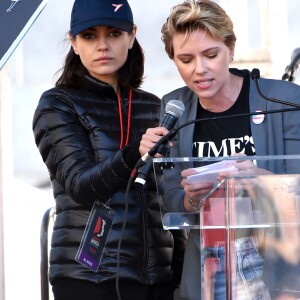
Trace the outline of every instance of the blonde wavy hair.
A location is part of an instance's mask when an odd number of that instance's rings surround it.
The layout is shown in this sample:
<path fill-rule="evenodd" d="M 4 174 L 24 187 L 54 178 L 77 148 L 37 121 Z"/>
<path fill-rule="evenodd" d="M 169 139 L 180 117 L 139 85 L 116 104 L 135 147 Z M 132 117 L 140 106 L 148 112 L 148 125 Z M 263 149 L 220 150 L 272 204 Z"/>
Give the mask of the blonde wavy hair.
<path fill-rule="evenodd" d="M 215 2 L 208 0 L 197 1 L 193 0 L 187 0 L 173 7 L 169 16 L 163 25 L 161 30 L 162 36 L 162 40 L 165 46 L 165 51 L 172 60 L 174 56 L 173 41 L 173 35 L 177 33 L 185 33 L 185 42 L 193 31 L 201 29 L 211 34 L 211 36 L 217 40 L 224 42 L 224 44 L 230 48 L 234 46 L 236 41 L 236 37 L 234 31 L 232 21 L 223 8 L 222 8 Z"/>

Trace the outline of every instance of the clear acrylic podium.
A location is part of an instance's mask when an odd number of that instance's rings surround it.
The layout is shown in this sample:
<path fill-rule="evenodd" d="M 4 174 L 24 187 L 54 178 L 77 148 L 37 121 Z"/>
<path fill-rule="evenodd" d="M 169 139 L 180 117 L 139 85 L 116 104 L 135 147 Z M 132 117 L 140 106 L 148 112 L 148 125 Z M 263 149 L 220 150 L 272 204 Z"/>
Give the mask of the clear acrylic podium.
<path fill-rule="evenodd" d="M 219 158 L 154 158 L 153 162 L 162 217 L 162 222 L 165 229 L 180 229 L 199 230 L 200 236 L 201 261 L 197 267 L 201 268 L 201 299 L 207 300 L 220 299 L 229 300 L 260 299 L 289 300 L 300 299 L 300 155 L 288 156 L 223 157 Z M 215 185 L 199 199 L 199 210 L 194 212 L 187 212 L 178 206 L 179 201 L 172 192 L 181 190 L 181 170 L 200 167 L 198 175 L 188 179 L 192 182 L 211 181 Z M 270 172 L 260 175 L 237 173 L 236 169 L 232 170 L 232 174 L 218 181 L 218 170 L 217 166 L 221 163 L 229 166 L 236 163 L 246 163 L 246 160 L 251 160 L 259 167 Z M 183 196 L 178 192 L 179 197 Z"/>

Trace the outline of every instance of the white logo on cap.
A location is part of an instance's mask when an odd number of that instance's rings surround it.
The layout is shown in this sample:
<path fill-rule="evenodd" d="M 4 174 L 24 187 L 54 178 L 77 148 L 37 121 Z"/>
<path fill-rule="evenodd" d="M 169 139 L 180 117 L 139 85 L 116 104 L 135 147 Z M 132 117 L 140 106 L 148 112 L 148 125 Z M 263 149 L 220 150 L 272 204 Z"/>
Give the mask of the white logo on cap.
<path fill-rule="evenodd" d="M 17 3 L 18 2 L 21 0 L 12 0 L 10 6 L 7 10 L 7 12 L 11 12 L 13 8 Z"/>
<path fill-rule="evenodd" d="M 117 12 L 122 5 L 123 7 L 123 4 L 113 4 L 111 5 L 115 7 L 114 13 L 115 12 Z"/>

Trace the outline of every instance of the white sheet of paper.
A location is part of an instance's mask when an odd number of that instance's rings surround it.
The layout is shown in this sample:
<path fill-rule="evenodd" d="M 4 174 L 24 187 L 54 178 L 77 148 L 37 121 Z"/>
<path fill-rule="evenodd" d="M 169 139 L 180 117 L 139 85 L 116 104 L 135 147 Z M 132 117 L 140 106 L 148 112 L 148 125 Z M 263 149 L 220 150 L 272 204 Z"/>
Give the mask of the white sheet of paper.
<path fill-rule="evenodd" d="M 193 183 L 206 182 L 212 182 L 216 184 L 218 183 L 217 177 L 220 172 L 229 171 L 237 171 L 236 167 L 231 164 L 236 162 L 234 161 L 222 161 L 216 163 L 210 164 L 202 167 L 194 168 L 198 173 L 186 177 L 187 181 L 191 184 Z"/>

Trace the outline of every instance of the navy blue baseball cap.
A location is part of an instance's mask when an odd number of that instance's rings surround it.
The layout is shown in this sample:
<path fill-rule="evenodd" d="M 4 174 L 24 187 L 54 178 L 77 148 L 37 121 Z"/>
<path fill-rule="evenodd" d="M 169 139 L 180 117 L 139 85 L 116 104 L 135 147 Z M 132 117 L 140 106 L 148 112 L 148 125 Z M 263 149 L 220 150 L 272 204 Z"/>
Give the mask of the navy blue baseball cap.
<path fill-rule="evenodd" d="M 131 8 L 126 0 L 75 0 L 73 6 L 71 15 L 70 30 L 71 34 L 74 36 L 87 29 L 94 26 L 108 26 L 117 28 L 121 30 L 129 32 L 132 30 L 134 22 L 133 21 L 133 16 Z"/>

